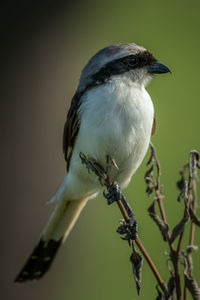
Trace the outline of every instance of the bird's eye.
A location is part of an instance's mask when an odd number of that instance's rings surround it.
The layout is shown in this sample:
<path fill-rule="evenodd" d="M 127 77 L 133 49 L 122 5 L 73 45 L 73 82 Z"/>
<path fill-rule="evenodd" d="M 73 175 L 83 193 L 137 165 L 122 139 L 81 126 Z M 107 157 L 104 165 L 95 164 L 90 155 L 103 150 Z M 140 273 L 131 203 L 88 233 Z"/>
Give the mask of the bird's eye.
<path fill-rule="evenodd" d="M 136 56 L 130 56 L 126 58 L 126 60 L 127 64 L 131 67 L 133 67 L 137 65 L 138 60 Z"/>

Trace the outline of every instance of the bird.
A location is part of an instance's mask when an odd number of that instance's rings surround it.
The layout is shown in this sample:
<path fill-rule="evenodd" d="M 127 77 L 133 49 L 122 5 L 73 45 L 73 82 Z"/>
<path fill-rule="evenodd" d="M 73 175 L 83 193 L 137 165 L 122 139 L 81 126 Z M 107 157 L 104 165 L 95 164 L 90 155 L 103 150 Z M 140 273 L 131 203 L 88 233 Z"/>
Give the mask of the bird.
<path fill-rule="evenodd" d="M 107 156 L 115 163 L 116 167 L 111 168 L 109 175 L 111 182 L 117 182 L 122 191 L 128 185 L 133 175 L 141 164 L 148 149 L 152 132 L 155 126 L 154 106 L 146 87 L 155 74 L 162 74 L 170 72 L 169 68 L 160 62 L 145 48 L 134 43 L 121 43 L 107 46 L 96 53 L 83 68 L 77 89 L 72 99 L 65 123 L 63 137 L 63 149 L 66 162 L 67 173 L 59 187 L 49 202 L 55 202 L 56 206 L 33 251 L 23 267 L 15 279 L 16 283 L 41 278 L 49 268 L 58 250 L 68 236 L 88 200 L 93 199 L 102 192 L 103 188 L 95 174 L 91 174 L 81 162 L 80 153 L 84 153 L 85 157 L 93 157 L 97 163 L 106 169 Z"/>

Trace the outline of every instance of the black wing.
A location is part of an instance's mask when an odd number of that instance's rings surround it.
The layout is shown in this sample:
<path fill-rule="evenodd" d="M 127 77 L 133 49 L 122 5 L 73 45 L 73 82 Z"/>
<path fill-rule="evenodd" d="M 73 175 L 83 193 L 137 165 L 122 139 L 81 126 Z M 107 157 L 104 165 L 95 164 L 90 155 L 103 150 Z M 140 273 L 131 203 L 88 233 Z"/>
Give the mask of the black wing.
<path fill-rule="evenodd" d="M 81 101 L 81 97 L 83 93 L 76 93 L 72 99 L 70 108 L 68 112 L 67 117 L 64 128 L 63 137 L 63 150 L 65 157 L 65 158 L 67 165 L 67 172 L 69 169 L 70 161 L 72 154 L 75 141 L 79 131 L 79 127 L 78 112 L 78 108 L 80 107 Z"/>

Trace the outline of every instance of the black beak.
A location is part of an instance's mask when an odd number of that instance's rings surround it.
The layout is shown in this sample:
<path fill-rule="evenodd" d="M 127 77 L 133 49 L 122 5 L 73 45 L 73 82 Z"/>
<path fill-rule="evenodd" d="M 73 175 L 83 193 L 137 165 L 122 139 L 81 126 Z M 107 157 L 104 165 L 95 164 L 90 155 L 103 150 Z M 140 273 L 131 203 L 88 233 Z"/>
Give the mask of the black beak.
<path fill-rule="evenodd" d="M 166 73 L 170 72 L 171 73 L 170 69 L 166 66 L 165 65 L 158 62 L 155 63 L 147 66 L 147 68 L 148 72 L 154 74 L 159 74 Z"/>

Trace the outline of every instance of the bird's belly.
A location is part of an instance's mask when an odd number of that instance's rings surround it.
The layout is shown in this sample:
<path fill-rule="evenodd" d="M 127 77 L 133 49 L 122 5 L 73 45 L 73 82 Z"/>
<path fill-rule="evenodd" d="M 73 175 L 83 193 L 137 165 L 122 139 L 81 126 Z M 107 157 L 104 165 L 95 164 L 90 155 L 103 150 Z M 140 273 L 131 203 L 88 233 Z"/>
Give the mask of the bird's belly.
<path fill-rule="evenodd" d="M 80 190 L 82 185 L 82 190 L 87 189 L 90 194 L 100 190 L 100 185 L 98 179 L 94 174 L 88 173 L 86 167 L 82 164 L 79 156 L 80 152 L 84 153 L 88 158 L 93 158 L 106 169 L 108 155 L 114 159 L 119 169 L 113 166 L 109 174 L 111 181 L 117 180 L 122 188 L 128 184 L 133 174 L 139 166 L 148 148 L 150 139 L 153 120 L 153 106 L 150 97 L 145 95 L 141 95 L 139 104 L 133 97 L 126 97 L 124 103 L 119 103 L 118 99 L 113 99 L 101 98 L 100 100 L 93 97 L 87 99 L 82 107 L 81 122 L 79 131 L 71 159 L 68 177 L 69 181 L 77 182 Z"/>
<path fill-rule="evenodd" d="M 84 153 L 88 157 L 92 157 L 105 168 L 106 168 L 108 154 L 115 161 L 118 168 L 112 167 L 110 171 L 110 176 L 112 181 L 115 180 L 119 182 L 121 186 L 127 185 L 132 175 L 138 167 L 143 159 L 148 147 L 150 139 L 152 124 L 152 120 L 142 122 L 141 118 L 134 116 L 134 117 L 124 113 L 123 118 L 120 114 L 116 114 L 112 117 L 108 118 L 104 115 L 101 121 L 97 126 L 92 120 L 88 119 L 83 124 L 83 129 L 80 127 L 79 138 L 77 142 L 77 150 Z"/>

